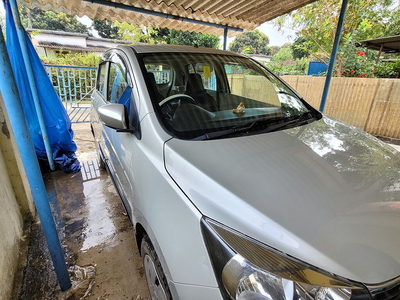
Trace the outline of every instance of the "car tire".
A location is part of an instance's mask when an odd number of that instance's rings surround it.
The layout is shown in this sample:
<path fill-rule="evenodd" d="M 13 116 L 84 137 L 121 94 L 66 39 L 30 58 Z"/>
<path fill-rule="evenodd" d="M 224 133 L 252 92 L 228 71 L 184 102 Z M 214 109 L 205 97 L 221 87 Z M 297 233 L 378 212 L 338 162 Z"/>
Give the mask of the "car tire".
<path fill-rule="evenodd" d="M 99 169 L 101 169 L 105 170 L 106 168 L 105 162 L 101 155 L 99 153 L 98 155 Z"/>
<path fill-rule="evenodd" d="M 105 170 L 106 168 L 105 160 L 104 159 L 100 152 L 102 151 L 100 151 L 100 147 L 97 143 L 96 146 L 97 157 L 99 169 L 101 169 Z"/>
<path fill-rule="evenodd" d="M 146 235 L 142 238 L 141 249 L 141 253 L 144 271 L 146 278 L 151 299 L 154 300 L 173 300 L 168 285 L 167 280 L 162 269 L 160 262 L 153 246 L 148 236 Z"/>

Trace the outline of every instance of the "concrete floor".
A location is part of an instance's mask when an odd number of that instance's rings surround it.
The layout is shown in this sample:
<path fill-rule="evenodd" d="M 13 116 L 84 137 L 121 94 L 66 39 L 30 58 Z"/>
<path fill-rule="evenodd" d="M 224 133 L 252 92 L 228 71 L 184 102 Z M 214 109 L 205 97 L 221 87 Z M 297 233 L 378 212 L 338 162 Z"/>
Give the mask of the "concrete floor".
<path fill-rule="evenodd" d="M 39 224 L 35 224 L 32 229 L 32 237 L 29 247 L 28 263 L 26 268 L 19 299 L 141 299 L 150 299 L 143 271 L 141 259 L 137 249 L 132 226 L 108 174 L 98 168 L 93 140 L 88 122 L 81 124 L 72 124 L 75 135 L 74 139 L 78 146 L 77 156 L 82 166 L 81 172 L 74 174 L 70 174 L 58 171 L 45 174 L 44 179 L 58 227 L 60 228 L 59 234 L 66 257 L 73 286 L 69 291 L 64 292 L 60 291 Z"/>

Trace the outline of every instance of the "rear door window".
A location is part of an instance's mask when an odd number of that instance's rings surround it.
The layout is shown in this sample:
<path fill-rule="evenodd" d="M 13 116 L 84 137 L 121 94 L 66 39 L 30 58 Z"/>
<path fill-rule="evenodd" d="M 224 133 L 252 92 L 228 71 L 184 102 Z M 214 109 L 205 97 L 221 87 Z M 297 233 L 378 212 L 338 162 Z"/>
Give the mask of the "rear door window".
<path fill-rule="evenodd" d="M 214 68 L 212 64 L 210 63 L 206 63 L 200 62 L 202 63 L 194 63 L 187 66 L 188 72 L 189 74 L 193 74 L 196 73 L 200 75 L 202 79 L 203 85 L 205 89 L 215 91 L 217 90 L 216 77 Z"/>

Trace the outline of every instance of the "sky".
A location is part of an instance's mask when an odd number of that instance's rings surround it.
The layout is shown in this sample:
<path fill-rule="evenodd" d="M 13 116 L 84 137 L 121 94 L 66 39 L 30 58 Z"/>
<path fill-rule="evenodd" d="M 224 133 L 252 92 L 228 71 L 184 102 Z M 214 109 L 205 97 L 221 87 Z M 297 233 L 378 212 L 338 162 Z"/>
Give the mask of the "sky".
<path fill-rule="evenodd" d="M 286 28 L 284 32 L 278 30 L 270 23 L 272 22 L 267 22 L 256 28 L 258 29 L 262 32 L 267 35 L 270 40 L 269 46 L 281 46 L 285 44 L 286 43 L 290 43 L 294 42 L 294 33 L 287 29 Z"/>

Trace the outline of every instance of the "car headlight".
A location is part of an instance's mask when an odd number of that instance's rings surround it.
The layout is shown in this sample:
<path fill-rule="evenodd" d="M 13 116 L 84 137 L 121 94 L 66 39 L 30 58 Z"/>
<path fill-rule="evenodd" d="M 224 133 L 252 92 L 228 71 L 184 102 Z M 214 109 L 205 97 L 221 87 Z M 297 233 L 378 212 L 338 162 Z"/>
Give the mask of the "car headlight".
<path fill-rule="evenodd" d="M 339 300 L 371 299 L 368 291 L 362 284 L 345 279 L 312 266 L 278 251 L 210 219 L 202 218 L 202 229 L 207 247 L 222 294 L 225 299 L 246 300 Z"/>

